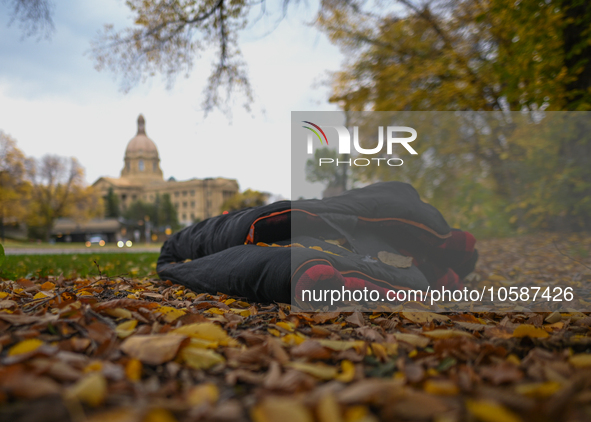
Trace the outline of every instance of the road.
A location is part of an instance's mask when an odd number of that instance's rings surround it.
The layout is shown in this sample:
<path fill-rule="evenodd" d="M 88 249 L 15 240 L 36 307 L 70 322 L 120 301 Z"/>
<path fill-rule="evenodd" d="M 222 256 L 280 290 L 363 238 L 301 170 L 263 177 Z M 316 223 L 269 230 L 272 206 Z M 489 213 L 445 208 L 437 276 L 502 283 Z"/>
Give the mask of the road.
<path fill-rule="evenodd" d="M 123 248 L 104 246 L 106 247 L 86 247 L 74 248 L 70 247 L 66 248 L 23 247 L 13 248 L 8 247 L 4 250 L 6 255 L 39 255 L 62 254 L 84 254 L 107 253 L 134 253 L 151 252 L 160 253 L 160 246 L 148 247 L 139 247 Z"/>

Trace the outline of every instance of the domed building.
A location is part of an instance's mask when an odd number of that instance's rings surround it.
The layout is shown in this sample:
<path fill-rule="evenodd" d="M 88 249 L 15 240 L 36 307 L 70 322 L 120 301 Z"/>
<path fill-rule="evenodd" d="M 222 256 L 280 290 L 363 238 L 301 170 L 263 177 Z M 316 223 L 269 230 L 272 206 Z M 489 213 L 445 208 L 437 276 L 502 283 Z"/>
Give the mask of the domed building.
<path fill-rule="evenodd" d="M 157 196 L 166 193 L 170 195 L 171 200 L 177 211 L 179 223 L 186 225 L 220 214 L 220 208 L 224 201 L 238 192 L 239 188 L 237 181 L 233 179 L 219 178 L 193 179 L 185 181 L 177 181 L 171 178 L 165 182 L 160 165 L 160 159 L 157 147 L 154 141 L 147 136 L 145 118 L 140 114 L 137 121 L 137 134 L 128 142 L 124 157 L 124 165 L 119 178 L 101 177 L 92 185 L 100 192 L 103 197 L 107 196 L 110 189 L 118 196 L 122 212 L 135 201 L 154 202 Z"/>

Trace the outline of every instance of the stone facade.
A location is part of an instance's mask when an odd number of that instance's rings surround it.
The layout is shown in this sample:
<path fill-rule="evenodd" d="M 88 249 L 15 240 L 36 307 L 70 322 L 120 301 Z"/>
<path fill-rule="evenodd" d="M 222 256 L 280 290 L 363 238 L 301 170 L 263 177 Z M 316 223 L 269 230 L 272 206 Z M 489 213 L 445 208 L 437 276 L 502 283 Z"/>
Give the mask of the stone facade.
<path fill-rule="evenodd" d="M 239 188 L 237 181 L 233 179 L 218 178 L 192 179 L 184 181 L 177 181 L 172 178 L 166 181 L 163 178 L 163 173 L 160 167 L 160 159 L 156 145 L 146 134 L 144 118 L 141 114 L 138 118 L 138 130 L 136 136 L 129 141 L 124 155 L 124 165 L 119 178 L 101 177 L 93 185 L 105 198 L 111 188 L 119 198 L 121 210 L 125 210 L 134 201 L 154 202 L 157 194 L 168 193 L 178 213 L 178 219 L 181 224 L 187 225 L 197 220 L 202 220 L 220 214 L 223 202 L 238 192 Z"/>

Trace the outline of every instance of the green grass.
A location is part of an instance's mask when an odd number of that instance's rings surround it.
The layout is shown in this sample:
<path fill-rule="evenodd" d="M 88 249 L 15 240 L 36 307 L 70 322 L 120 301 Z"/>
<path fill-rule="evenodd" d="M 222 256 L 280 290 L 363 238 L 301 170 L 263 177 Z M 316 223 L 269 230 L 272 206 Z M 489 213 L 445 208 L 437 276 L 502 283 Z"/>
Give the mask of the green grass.
<path fill-rule="evenodd" d="M 8 239 L 3 243 L 4 249 L 49 249 L 47 250 L 56 249 L 68 249 L 85 248 L 85 244 L 82 242 L 67 243 L 63 242 L 57 243 L 16 241 Z M 163 244 L 161 243 L 152 243 L 148 244 L 142 243 L 134 243 L 133 250 L 147 248 L 160 248 Z M 107 243 L 104 247 L 117 247 L 116 243 Z M 100 247 L 95 244 L 91 248 L 99 249 Z"/>
<path fill-rule="evenodd" d="M 99 272 L 95 260 L 103 275 L 114 277 L 120 275 L 137 278 L 149 276 L 156 277 L 155 268 L 159 253 L 143 253 L 103 253 L 81 254 L 27 255 L 7 255 L 4 262 L 0 268 L 0 278 L 10 279 L 53 276 L 58 276 L 63 273 L 64 277 L 85 277 L 98 276 Z"/>

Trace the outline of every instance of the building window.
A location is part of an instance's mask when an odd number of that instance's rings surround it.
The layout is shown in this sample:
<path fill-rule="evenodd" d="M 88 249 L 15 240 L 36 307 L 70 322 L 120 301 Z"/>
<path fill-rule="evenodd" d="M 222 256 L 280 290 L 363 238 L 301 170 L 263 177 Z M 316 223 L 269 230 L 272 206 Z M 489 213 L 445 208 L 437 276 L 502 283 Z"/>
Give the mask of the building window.
<path fill-rule="evenodd" d="M 132 195 L 132 200 L 135 201 L 137 197 L 136 195 Z"/>
<path fill-rule="evenodd" d="M 195 191 L 193 190 L 191 190 L 190 193 L 191 196 L 194 196 L 195 195 Z"/>
<path fill-rule="evenodd" d="M 187 202 L 183 202 L 183 207 L 187 208 L 185 207 L 187 207 Z"/>
<path fill-rule="evenodd" d="M 174 203 L 174 206 L 177 210 L 179 207 L 179 203 L 177 202 L 178 203 Z"/>
<path fill-rule="evenodd" d="M 183 191 L 182 194 L 183 196 L 187 196 L 187 191 Z"/>
<path fill-rule="evenodd" d="M 191 207 L 194 208 L 195 206 L 195 201 L 191 201 Z"/>
<path fill-rule="evenodd" d="M 195 219 L 195 214 L 193 213 L 190 214 L 191 221 L 194 221 Z"/>
<path fill-rule="evenodd" d="M 144 171 L 144 161 L 141 159 L 140 158 L 138 165 L 139 171 Z"/>
<path fill-rule="evenodd" d="M 123 195 L 122 193 L 121 198 L 122 201 L 126 201 L 127 196 L 124 194 Z"/>
<path fill-rule="evenodd" d="M 178 192 L 174 192 L 174 196 L 177 197 L 179 196 L 179 192 L 177 191 Z"/>
<path fill-rule="evenodd" d="M 182 214 L 182 219 L 183 221 L 186 220 L 186 214 Z"/>

